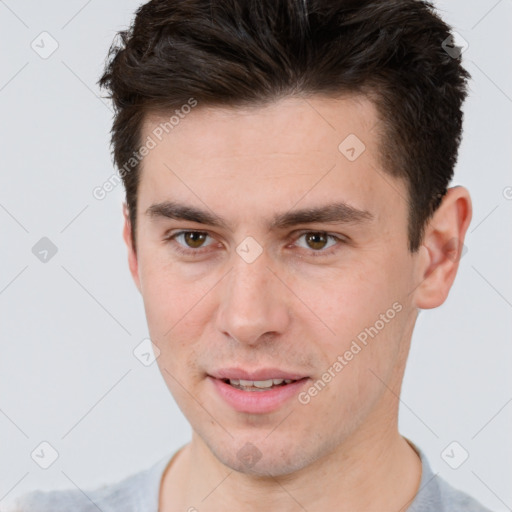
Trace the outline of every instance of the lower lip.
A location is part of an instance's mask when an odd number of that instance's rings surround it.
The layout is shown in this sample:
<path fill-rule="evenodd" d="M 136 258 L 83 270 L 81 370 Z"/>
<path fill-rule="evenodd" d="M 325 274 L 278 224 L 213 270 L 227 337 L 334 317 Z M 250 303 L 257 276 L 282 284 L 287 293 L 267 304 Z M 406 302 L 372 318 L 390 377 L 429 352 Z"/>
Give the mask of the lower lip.
<path fill-rule="evenodd" d="M 253 413 L 268 413 L 277 409 L 293 397 L 297 395 L 300 389 L 304 387 L 309 378 L 302 379 L 283 386 L 278 386 L 265 391 L 245 391 L 238 389 L 223 381 L 214 377 L 208 376 L 207 378 L 214 386 L 223 399 L 238 412 Z"/>

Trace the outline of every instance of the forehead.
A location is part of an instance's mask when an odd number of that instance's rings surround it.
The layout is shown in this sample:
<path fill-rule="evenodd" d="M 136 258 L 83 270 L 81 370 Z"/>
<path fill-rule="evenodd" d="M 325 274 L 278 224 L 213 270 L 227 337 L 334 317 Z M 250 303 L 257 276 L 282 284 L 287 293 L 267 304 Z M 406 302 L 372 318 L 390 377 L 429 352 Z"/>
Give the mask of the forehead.
<path fill-rule="evenodd" d="M 371 101 L 361 96 L 351 96 L 337 99 L 318 97 L 287 98 L 265 106 L 245 108 L 216 108 L 199 105 L 171 117 L 174 113 L 148 116 L 144 122 L 141 140 L 154 139 L 155 145 L 143 159 L 139 189 L 141 210 L 159 201 L 185 199 L 191 205 L 204 207 L 204 203 L 213 204 L 222 211 L 231 210 L 240 217 L 241 197 L 247 216 L 262 212 L 269 205 L 268 219 L 273 206 L 279 205 L 279 211 L 298 203 L 304 208 L 342 201 L 360 210 L 375 211 L 375 217 L 379 216 L 378 208 L 405 198 L 405 188 L 402 182 L 384 173 L 379 156 L 379 126 L 376 109 Z"/>
<path fill-rule="evenodd" d="M 329 98 L 320 96 L 306 97 L 287 97 L 275 102 L 261 106 L 239 107 L 215 107 L 198 105 L 179 116 L 166 114 L 153 114 L 146 117 L 143 124 L 143 135 L 149 135 L 156 130 L 163 142 L 174 143 L 176 157 L 187 155 L 195 158 L 238 157 L 242 158 L 265 153 L 283 153 L 301 155 L 307 152 L 316 150 L 324 154 L 330 150 L 336 157 L 339 150 L 338 145 L 350 134 L 365 140 L 365 144 L 373 145 L 377 141 L 374 128 L 377 124 L 377 114 L 373 103 L 362 95 L 351 95 L 339 98 Z M 180 109 L 174 111 L 179 114 Z"/>

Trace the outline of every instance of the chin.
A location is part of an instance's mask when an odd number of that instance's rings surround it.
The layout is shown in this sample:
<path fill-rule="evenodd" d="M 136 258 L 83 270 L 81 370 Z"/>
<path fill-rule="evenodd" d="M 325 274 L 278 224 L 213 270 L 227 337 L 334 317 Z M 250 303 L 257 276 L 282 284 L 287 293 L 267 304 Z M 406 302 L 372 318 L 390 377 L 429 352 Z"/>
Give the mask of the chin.
<path fill-rule="evenodd" d="M 312 463 L 318 457 L 309 457 L 301 442 L 295 442 L 288 438 L 288 442 L 277 435 L 272 441 L 262 439 L 259 443 L 253 436 L 247 435 L 245 440 L 240 440 L 228 446 L 210 448 L 215 457 L 223 464 L 234 471 L 249 475 L 265 477 L 281 477 L 297 472 Z"/>

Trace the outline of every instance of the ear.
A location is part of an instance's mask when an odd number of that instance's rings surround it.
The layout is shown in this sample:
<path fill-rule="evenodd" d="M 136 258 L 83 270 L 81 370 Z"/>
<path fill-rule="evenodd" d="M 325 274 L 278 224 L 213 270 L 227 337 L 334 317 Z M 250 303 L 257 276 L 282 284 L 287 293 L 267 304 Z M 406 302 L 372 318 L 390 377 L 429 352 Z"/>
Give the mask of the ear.
<path fill-rule="evenodd" d="M 437 307 L 444 303 L 455 278 L 464 246 L 465 235 L 472 216 L 472 207 L 471 200 L 468 190 L 460 185 L 448 189 L 440 205 L 427 225 L 419 255 L 416 280 L 419 284 L 414 291 L 413 302 L 417 308 L 428 309 Z"/>
<path fill-rule="evenodd" d="M 137 255 L 134 247 L 133 247 L 131 230 L 132 232 L 131 224 L 129 216 L 127 204 L 123 203 L 124 226 L 123 229 L 123 238 L 128 249 L 128 257 L 129 269 L 133 279 L 140 293 L 141 292 L 141 288 L 138 270 L 138 266 Z"/>

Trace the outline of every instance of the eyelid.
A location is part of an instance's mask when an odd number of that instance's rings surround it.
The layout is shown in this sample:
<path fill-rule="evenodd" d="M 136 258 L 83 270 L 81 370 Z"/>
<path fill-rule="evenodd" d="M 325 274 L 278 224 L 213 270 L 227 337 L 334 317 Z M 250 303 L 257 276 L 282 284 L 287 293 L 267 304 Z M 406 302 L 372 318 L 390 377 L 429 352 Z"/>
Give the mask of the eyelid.
<path fill-rule="evenodd" d="M 339 239 L 341 241 L 349 242 L 350 238 L 348 236 L 337 233 L 332 233 L 328 231 L 320 229 L 300 229 L 292 232 L 289 236 L 294 239 L 303 235 L 311 233 L 318 234 L 324 234 L 324 235 Z"/>
<path fill-rule="evenodd" d="M 209 247 L 210 245 L 214 245 L 213 243 L 206 246 L 203 246 L 197 249 L 188 248 L 174 241 L 179 236 L 183 234 L 190 233 L 195 233 L 204 234 L 211 238 L 215 241 L 215 239 L 210 232 L 204 230 L 191 229 L 179 230 L 175 232 L 169 231 L 164 235 L 164 242 L 174 242 L 178 247 L 177 251 L 183 254 L 202 254 L 204 251 L 204 247 Z"/>
<path fill-rule="evenodd" d="M 294 231 L 287 236 L 288 242 L 295 241 L 306 234 L 322 234 L 329 238 L 337 240 L 337 244 L 325 250 L 321 250 L 317 251 L 300 248 L 302 251 L 306 251 L 314 257 L 321 256 L 328 256 L 333 254 L 339 250 L 339 245 L 349 243 L 350 239 L 344 235 L 331 233 L 320 229 L 304 229 Z M 180 235 L 193 232 L 195 233 L 204 234 L 215 240 L 215 238 L 208 230 L 190 229 L 184 229 L 174 232 L 171 230 L 164 235 L 164 242 L 174 242 L 178 246 L 176 250 L 179 253 L 192 256 L 201 255 L 208 251 L 208 249 L 203 250 L 211 245 L 216 245 L 212 243 L 206 246 L 203 246 L 197 249 L 187 248 L 176 242 L 175 239 Z"/>
<path fill-rule="evenodd" d="M 290 234 L 290 241 L 296 241 L 304 235 L 307 234 L 320 234 L 325 235 L 327 238 L 334 239 L 338 242 L 330 247 L 324 250 L 320 250 L 316 251 L 312 249 L 298 248 L 301 250 L 306 252 L 313 257 L 326 257 L 331 256 L 337 253 L 340 249 L 340 245 L 344 245 L 348 244 L 349 240 L 346 236 L 338 234 L 331 233 L 327 231 L 322 230 L 308 229 L 304 229 L 295 231 Z"/>

